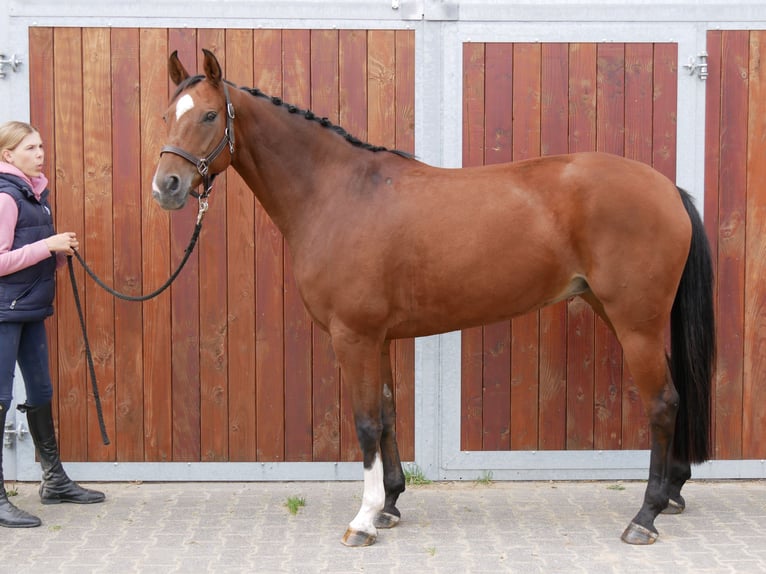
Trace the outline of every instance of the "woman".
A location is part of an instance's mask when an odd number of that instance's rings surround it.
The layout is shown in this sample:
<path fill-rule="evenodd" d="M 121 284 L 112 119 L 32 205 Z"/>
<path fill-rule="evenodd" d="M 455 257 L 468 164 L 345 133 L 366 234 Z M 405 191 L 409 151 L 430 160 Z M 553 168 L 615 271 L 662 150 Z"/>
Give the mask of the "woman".
<path fill-rule="evenodd" d="M 15 363 L 19 365 L 26 388 L 26 403 L 16 408 L 26 413 L 30 432 L 41 462 L 43 475 L 39 493 L 43 504 L 103 502 L 104 493 L 82 488 L 67 476 L 61 464 L 51 409 L 53 391 L 48 362 L 48 349 L 44 320 L 53 313 L 56 267 L 79 246 L 75 232 L 55 233 L 48 199 L 47 179 L 42 172 L 44 157 L 43 144 L 39 133 L 30 124 L 13 121 L 0 125 L 0 442 L 4 431 L 7 412 L 11 404 Z M 0 449 L 0 527 L 35 527 L 41 524 L 40 519 L 16 507 L 8 500 L 3 484 L 2 454 Z"/>

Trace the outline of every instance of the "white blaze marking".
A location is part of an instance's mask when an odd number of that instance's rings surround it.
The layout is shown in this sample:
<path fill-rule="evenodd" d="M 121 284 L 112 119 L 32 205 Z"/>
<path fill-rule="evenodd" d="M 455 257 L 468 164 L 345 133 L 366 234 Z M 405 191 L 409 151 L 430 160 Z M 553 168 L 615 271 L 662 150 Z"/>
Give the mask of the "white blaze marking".
<path fill-rule="evenodd" d="M 364 490 L 361 508 L 356 516 L 349 525 L 352 530 L 365 532 L 374 536 L 378 533 L 374 525 L 374 517 L 383 509 L 385 502 L 385 493 L 383 481 L 383 465 L 380 457 L 380 453 L 377 453 L 371 469 L 364 471 Z"/>
<path fill-rule="evenodd" d="M 194 103 L 193 99 L 190 94 L 186 94 L 181 97 L 176 105 L 176 120 L 179 120 L 183 115 L 194 107 Z"/>

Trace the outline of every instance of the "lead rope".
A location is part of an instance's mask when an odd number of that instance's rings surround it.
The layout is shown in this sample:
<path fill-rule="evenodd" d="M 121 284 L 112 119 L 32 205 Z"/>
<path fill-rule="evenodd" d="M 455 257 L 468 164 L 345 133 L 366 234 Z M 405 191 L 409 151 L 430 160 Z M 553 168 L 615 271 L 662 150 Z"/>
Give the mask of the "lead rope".
<path fill-rule="evenodd" d="M 194 230 L 190 242 L 185 251 L 184 257 L 175 271 L 165 283 L 159 288 L 146 295 L 138 296 L 133 296 L 119 292 L 105 284 L 92 270 L 76 249 L 74 255 L 91 278 L 102 288 L 114 296 L 127 301 L 145 301 L 157 296 L 169 287 L 178 276 L 188 260 L 196 244 L 201 231 L 203 218 L 208 208 L 207 198 L 212 188 L 212 179 L 206 179 L 205 186 L 205 192 L 199 196 L 199 210 Z M 69 275 L 72 286 L 76 308 L 83 336 L 94 399 L 103 445 L 110 445 L 103 416 L 103 412 L 96 378 L 96 374 L 82 307 L 72 261 L 73 255 L 67 255 L 67 262 Z"/>

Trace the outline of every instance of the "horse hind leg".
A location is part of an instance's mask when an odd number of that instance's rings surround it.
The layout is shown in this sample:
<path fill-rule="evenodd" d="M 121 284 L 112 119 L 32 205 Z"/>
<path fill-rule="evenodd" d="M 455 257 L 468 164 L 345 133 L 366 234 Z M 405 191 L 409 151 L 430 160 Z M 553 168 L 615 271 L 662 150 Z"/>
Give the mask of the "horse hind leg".
<path fill-rule="evenodd" d="M 668 483 L 668 492 L 669 498 L 668 505 L 662 512 L 666 514 L 680 514 L 685 510 L 686 504 L 684 497 L 680 494 L 685 483 L 691 476 L 691 468 L 689 464 L 680 461 L 673 458 L 670 463 Z"/>
<path fill-rule="evenodd" d="M 672 381 L 665 357 L 663 338 L 661 332 L 652 337 L 644 337 L 635 334 L 622 344 L 627 361 L 640 392 L 646 412 L 649 418 L 651 443 L 649 477 L 642 507 L 622 534 L 622 541 L 631 544 L 645 545 L 653 543 L 658 538 L 658 532 L 654 524 L 655 519 L 668 505 L 670 498 L 670 481 L 672 465 L 672 448 L 679 397 Z"/>
<path fill-rule="evenodd" d="M 375 518 L 374 524 L 378 528 L 392 528 L 400 522 L 401 514 L 396 505 L 398 498 L 405 490 L 405 479 L 400 459 L 396 437 L 396 422 L 395 403 L 392 390 L 394 386 L 390 355 L 390 341 L 385 342 L 381 359 L 382 397 L 382 416 L 383 426 L 381 438 L 381 448 L 383 467 L 383 477 L 385 493 L 385 504 L 383 509 Z"/>

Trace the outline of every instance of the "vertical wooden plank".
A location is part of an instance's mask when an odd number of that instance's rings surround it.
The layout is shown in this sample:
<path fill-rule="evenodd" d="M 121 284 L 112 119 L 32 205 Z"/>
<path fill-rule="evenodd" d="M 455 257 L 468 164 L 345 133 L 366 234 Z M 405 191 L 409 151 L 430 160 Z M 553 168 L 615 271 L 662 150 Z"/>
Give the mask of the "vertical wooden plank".
<path fill-rule="evenodd" d="M 625 145 L 624 153 L 626 157 L 652 165 L 653 134 L 652 123 L 648 119 L 653 115 L 653 76 L 654 48 L 652 43 L 632 43 L 625 46 Z M 628 367 L 623 358 L 622 405 L 622 449 L 649 449 L 648 425 L 639 393 Z"/>
<path fill-rule="evenodd" d="M 117 290 L 134 296 L 141 295 L 141 174 L 140 157 L 135 151 L 141 149 L 141 126 L 139 56 L 139 29 L 115 28 L 111 30 L 112 146 L 113 178 L 120 184 L 112 188 L 113 204 L 118 207 L 113 210 L 114 256 L 114 284 Z M 142 321 L 141 304 L 115 299 L 114 303 L 115 343 L 116 459 L 127 461 L 143 461 L 143 395 L 142 378 L 143 368 Z"/>
<path fill-rule="evenodd" d="M 368 76 L 368 138 L 370 142 L 390 148 L 394 148 L 396 139 L 395 88 L 395 36 L 393 30 L 372 30 L 368 32 L 367 62 Z"/>
<path fill-rule="evenodd" d="M 45 147 L 45 170 L 51 192 L 49 198 L 54 217 L 57 212 L 56 182 L 55 171 L 56 162 L 55 143 L 55 131 L 53 42 L 54 32 L 52 27 L 29 27 L 29 69 L 36 71 L 29 75 L 30 87 L 30 122 L 39 132 Z M 46 320 L 46 326 L 49 349 L 49 363 L 51 375 L 54 379 L 59 371 L 58 316 L 58 306 L 54 315 Z M 59 389 L 60 385 L 58 380 L 53 380 L 54 388 L 52 407 L 54 418 L 58 422 Z"/>
<path fill-rule="evenodd" d="M 483 449 L 488 450 L 509 450 L 511 445 L 510 438 L 511 395 L 510 380 L 511 352 L 511 325 L 510 320 L 483 326 Z M 488 43 L 485 48 L 486 59 L 485 114 L 485 164 L 493 164 L 511 161 L 513 157 L 513 43 Z"/>
<path fill-rule="evenodd" d="M 362 140 L 367 140 L 367 121 L 368 82 L 367 32 L 360 30 L 341 30 L 339 34 L 339 77 L 340 123 L 351 133 Z M 341 375 L 341 403 L 340 440 L 341 460 L 346 461 L 362 460 L 354 425 L 348 381 Z"/>
<path fill-rule="evenodd" d="M 411 153 L 415 152 L 415 94 L 415 32 L 411 30 L 400 30 L 395 32 L 396 44 L 396 102 L 395 106 L 396 120 L 396 148 Z M 397 417 L 396 432 L 401 460 L 415 460 L 414 447 L 415 439 L 414 432 L 415 344 L 414 339 L 394 341 L 393 351 L 395 394 Z"/>
<path fill-rule="evenodd" d="M 722 31 L 707 31 L 707 42 L 709 75 L 706 81 L 705 160 L 705 187 L 704 220 L 706 231 L 710 245 L 714 270 L 715 284 L 714 304 L 717 321 L 719 316 L 718 305 L 718 292 L 720 285 L 718 274 L 719 197 L 720 169 L 720 147 L 722 120 L 721 116 L 722 44 Z M 717 404 L 715 390 L 711 402 L 712 420 L 712 435 L 717 438 Z M 718 370 L 717 365 L 714 388 L 717 386 Z M 720 349 L 720 338 L 716 343 Z M 720 330 L 715 334 L 720 337 Z M 716 447 L 714 438 L 714 453 Z"/>
<path fill-rule="evenodd" d="M 82 33 L 83 63 L 83 85 L 84 199 L 84 251 L 94 272 L 112 285 L 114 267 L 112 215 L 112 167 L 111 67 L 110 34 L 108 28 L 85 28 Z M 85 288 L 87 293 L 85 310 L 88 334 L 99 388 L 99 393 L 108 436 L 114 437 L 115 422 L 114 299 L 109 293 L 89 281 Z M 108 446 L 103 445 L 92 392 L 88 386 L 88 461 L 113 460 L 115 455 L 114 441 Z"/>
<path fill-rule="evenodd" d="M 622 358 L 621 348 L 615 336 L 601 319 L 597 318 L 595 322 L 594 403 L 594 447 L 598 449 L 619 449 L 622 443 L 621 436 Z M 618 43 L 606 43 L 598 45 L 597 56 L 597 115 L 596 138 L 597 150 L 620 155 L 624 155 L 625 109 L 625 45 Z"/>
<path fill-rule="evenodd" d="M 655 47 L 654 60 L 654 84 L 653 88 L 654 98 L 653 127 L 653 167 L 675 182 L 676 171 L 677 98 L 678 65 L 677 43 L 656 43 Z"/>
<path fill-rule="evenodd" d="M 209 209 L 205 216 L 204 231 L 204 248 L 199 250 L 200 295 L 199 316 L 200 445 L 200 457 L 202 461 L 224 461 L 228 459 L 228 417 L 227 310 L 226 299 L 219 295 L 227 292 L 227 230 L 226 221 L 228 193 L 223 192 L 227 187 L 228 170 L 216 178 L 214 190 L 209 201 Z M 221 29 L 199 29 L 197 53 L 205 48 L 215 53 L 227 77 L 225 31 Z M 253 404 L 254 392 L 249 398 Z M 249 374 L 254 377 L 254 369 Z"/>
<path fill-rule="evenodd" d="M 463 48 L 463 136 L 462 167 L 480 166 L 484 164 L 485 123 L 485 43 L 464 43 Z M 477 327 L 462 331 L 461 342 L 461 450 L 481 450 L 483 433 L 482 422 L 483 389 L 482 364 L 483 328 Z"/>
<path fill-rule="evenodd" d="M 563 450 L 566 445 L 566 428 L 567 310 L 566 302 L 543 308 L 540 313 L 539 415 L 538 420 L 539 448 L 546 450 Z M 566 153 L 568 149 L 568 45 L 563 43 L 544 43 L 541 47 L 541 98 L 540 143 L 542 156 Z"/>
<path fill-rule="evenodd" d="M 258 351 L 256 317 L 257 296 L 255 282 L 255 201 L 253 193 L 234 170 L 228 170 L 226 182 L 226 217 L 227 269 L 226 278 L 228 314 L 227 322 L 228 340 L 228 461 L 253 461 L 257 459 L 257 442 L 260 437 L 257 425 L 257 371 Z M 245 30 L 227 30 L 225 38 L 226 77 L 239 85 L 251 85 L 253 80 L 253 32 Z M 279 425 L 273 425 L 280 432 L 268 447 L 273 448 L 281 445 L 282 433 Z M 275 312 L 281 316 L 281 300 Z M 282 449 L 278 448 L 279 456 L 275 460 L 281 460 Z M 278 390 L 281 394 L 281 379 Z M 282 411 L 280 402 L 279 419 Z"/>
<path fill-rule="evenodd" d="M 766 258 L 766 167 L 763 160 L 766 155 L 766 72 L 761 65 L 766 59 L 766 31 L 750 31 L 749 78 L 749 103 L 747 161 L 747 200 L 745 281 L 744 346 L 742 456 L 746 459 L 762 459 L 766 457 L 766 411 L 762 408 L 766 401 L 766 282 L 766 266 L 762 265 Z"/>
<path fill-rule="evenodd" d="M 310 461 L 312 456 L 311 356 L 312 325 L 297 288 L 293 274 L 290 256 L 286 249 L 284 256 L 285 296 L 284 300 L 285 326 L 285 394 L 289 399 L 285 406 L 285 461 Z M 285 101 L 302 108 L 307 108 L 310 103 L 310 30 L 284 30 L 282 34 L 283 62 L 283 96 Z"/>
<path fill-rule="evenodd" d="M 538 449 L 538 441 L 539 349 L 539 312 L 533 312 L 514 319 L 511 324 L 511 438 L 511 448 L 515 450 Z M 541 48 L 539 43 L 524 43 L 514 45 L 513 58 L 513 115 L 512 160 L 517 161 L 540 156 L 541 142 Z"/>
<path fill-rule="evenodd" d="M 167 108 L 169 87 L 166 59 L 160 55 L 169 53 L 167 30 L 158 28 L 140 30 L 140 54 L 153 56 L 140 59 L 141 97 L 141 170 L 142 224 L 143 292 L 148 293 L 163 283 L 170 274 L 169 214 L 158 207 L 151 197 L 151 183 L 158 156 L 166 134 L 161 119 Z M 144 450 L 147 461 L 172 461 L 172 420 L 171 369 L 170 292 L 166 291 L 143 305 L 145 320 L 143 324 L 144 358 Z"/>
<path fill-rule="evenodd" d="M 593 311 L 581 298 L 574 298 L 568 305 L 568 333 L 567 386 L 567 449 L 593 449 L 594 320 Z M 569 152 L 595 150 L 596 82 L 596 45 L 586 43 L 570 44 L 569 57 Z"/>
<path fill-rule="evenodd" d="M 195 250 L 185 267 L 171 287 L 171 332 L 172 340 L 171 357 L 173 452 L 173 461 L 198 461 L 200 457 L 200 425 L 199 334 L 199 253 Z M 170 215 L 171 260 L 174 266 L 181 259 L 192 233 L 196 217 L 196 213 L 193 204 L 188 208 Z M 178 51 L 179 57 L 188 70 L 197 70 L 197 52 L 196 29 L 170 29 L 168 39 L 170 48 Z M 170 86 L 171 93 L 176 87 Z"/>
<path fill-rule="evenodd" d="M 66 195 L 58 198 L 55 215 L 57 232 L 74 231 L 82 241 L 84 237 L 84 220 L 83 135 L 82 34 L 80 28 L 55 28 L 54 33 L 54 71 L 56 190 Z M 70 283 L 59 282 L 57 297 L 59 358 L 58 385 L 59 407 L 59 440 L 62 460 L 87 460 L 87 406 L 86 363 L 82 338 L 70 336 L 80 330 Z M 84 272 L 76 267 L 77 285 L 84 285 Z M 83 305 L 87 305 L 87 299 L 82 292 Z M 82 249 L 83 256 L 87 258 L 87 251 Z"/>
<path fill-rule="evenodd" d="M 748 62 L 749 40 L 748 31 L 724 31 L 722 41 L 722 75 L 719 201 L 719 205 L 718 312 L 718 375 L 716 383 L 716 457 L 723 459 L 738 459 L 742 457 L 742 421 L 741 417 L 743 393 L 744 307 L 746 190 L 747 186 L 746 171 L 743 167 L 743 159 L 747 157 L 748 102 Z"/>
<path fill-rule="evenodd" d="M 283 239 L 279 231 L 257 201 L 255 205 L 256 313 L 256 369 L 257 451 L 259 460 L 278 461 L 285 458 L 285 393 L 284 378 L 286 361 L 283 306 L 284 302 L 284 278 Z M 255 30 L 253 34 L 253 83 L 269 95 L 282 96 L 282 32 L 278 30 Z M 232 49 L 237 44 L 231 43 Z"/>
<path fill-rule="evenodd" d="M 330 461 L 338 460 L 340 455 L 340 372 L 332 347 L 329 335 L 319 327 L 313 326 L 313 357 L 312 372 L 313 394 L 313 460 Z M 338 32 L 334 30 L 313 30 L 311 34 L 311 108 L 314 113 L 337 124 L 339 120 L 339 106 L 338 77 L 339 55 Z"/>

